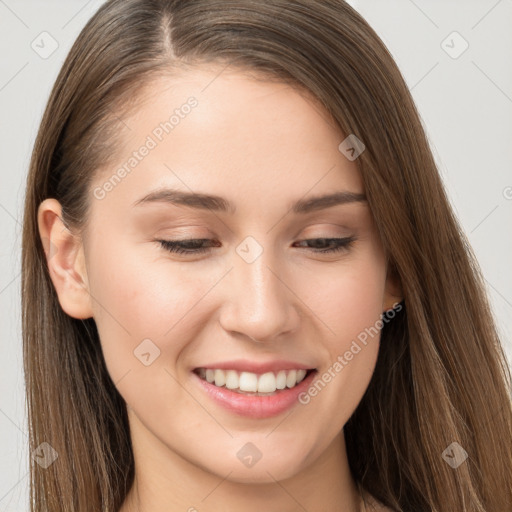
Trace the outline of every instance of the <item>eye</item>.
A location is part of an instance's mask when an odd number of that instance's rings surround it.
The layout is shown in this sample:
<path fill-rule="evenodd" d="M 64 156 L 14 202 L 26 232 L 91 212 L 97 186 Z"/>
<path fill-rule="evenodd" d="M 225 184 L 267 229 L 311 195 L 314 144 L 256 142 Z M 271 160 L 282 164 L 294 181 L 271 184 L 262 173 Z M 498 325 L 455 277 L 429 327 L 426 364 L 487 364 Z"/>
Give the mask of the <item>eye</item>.
<path fill-rule="evenodd" d="M 216 242 L 216 241 L 209 239 L 190 239 L 186 240 L 157 240 L 165 250 L 173 253 L 186 254 L 195 254 L 207 252 L 209 249 L 209 247 L 204 247 L 204 242 Z M 217 243 L 213 246 L 219 246 L 219 244 Z"/>
<path fill-rule="evenodd" d="M 312 248 L 313 252 L 322 253 L 333 253 L 343 251 L 347 251 L 353 243 L 355 241 L 355 237 L 351 236 L 352 237 L 338 238 L 321 238 L 309 239 L 298 242 L 300 244 L 313 242 L 314 247 Z"/>
<path fill-rule="evenodd" d="M 185 254 L 195 254 L 206 253 L 213 247 L 219 247 L 221 243 L 212 239 L 189 239 L 187 240 L 157 240 L 164 249 L 172 253 Z M 309 243 L 313 243 L 314 247 L 306 247 L 316 253 L 334 253 L 348 250 L 355 240 L 355 236 L 342 238 L 323 238 L 309 239 L 298 242 L 300 244 Z M 204 244 L 210 244 L 205 247 Z"/>

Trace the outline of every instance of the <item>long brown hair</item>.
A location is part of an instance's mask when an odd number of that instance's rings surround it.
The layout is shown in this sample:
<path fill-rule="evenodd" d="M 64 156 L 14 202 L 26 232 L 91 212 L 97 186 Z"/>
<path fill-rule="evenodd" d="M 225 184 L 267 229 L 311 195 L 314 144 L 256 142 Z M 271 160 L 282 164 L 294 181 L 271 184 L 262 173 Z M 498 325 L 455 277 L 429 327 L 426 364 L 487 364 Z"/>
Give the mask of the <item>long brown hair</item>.
<path fill-rule="evenodd" d="M 59 458 L 45 470 L 31 460 L 31 510 L 37 512 L 118 511 L 134 479 L 134 464 L 125 404 L 106 370 L 94 319 L 78 320 L 63 313 L 50 278 L 44 248 L 38 233 L 37 208 L 44 199 L 54 197 L 62 204 L 64 223 L 77 232 L 86 225 L 91 196 L 90 184 L 95 172 L 112 159 L 118 115 L 133 107 L 133 99 L 152 78 L 190 64 L 213 62 L 253 71 L 255 75 L 292 84 L 317 98 L 344 134 L 355 134 L 367 147 L 356 161 L 364 181 L 366 195 L 393 273 L 399 276 L 404 294 L 403 309 L 383 327 L 377 366 L 366 393 L 345 427 L 349 463 L 355 480 L 380 501 L 396 511 L 501 512 L 512 509 L 512 436 L 511 375 L 496 329 L 477 262 L 449 204 L 416 109 L 403 78 L 384 44 L 361 16 L 341 0 L 108 0 L 86 25 L 73 46 L 54 85 L 35 143 L 27 182 L 22 251 L 22 292 L 24 357 L 31 451 L 45 441 L 55 449 Z M 465 462 L 453 469 L 442 454 L 455 441 L 469 454 Z"/>

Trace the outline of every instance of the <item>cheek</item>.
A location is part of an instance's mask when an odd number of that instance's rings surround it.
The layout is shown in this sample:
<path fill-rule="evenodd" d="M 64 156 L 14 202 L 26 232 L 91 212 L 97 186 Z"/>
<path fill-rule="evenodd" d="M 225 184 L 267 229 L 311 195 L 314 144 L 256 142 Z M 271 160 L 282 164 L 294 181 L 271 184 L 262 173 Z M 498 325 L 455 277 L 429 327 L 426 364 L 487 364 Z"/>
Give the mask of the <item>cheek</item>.
<path fill-rule="evenodd" d="M 343 347 L 347 342 L 355 338 L 366 328 L 374 325 L 381 316 L 385 284 L 385 266 L 371 253 L 366 259 L 347 261 L 346 265 L 339 265 L 332 273 L 318 274 L 315 283 L 315 290 L 309 293 L 309 300 L 312 308 L 328 328 L 327 340 L 331 340 L 332 345 Z"/>
<path fill-rule="evenodd" d="M 89 278 L 95 320 L 99 333 L 106 362 L 113 379 L 129 370 L 139 370 L 144 367 L 137 355 L 140 347 L 146 347 L 143 353 L 150 352 L 151 359 L 157 355 L 155 365 L 160 366 L 165 359 L 170 360 L 175 358 L 184 347 L 196 325 L 200 325 L 197 317 L 201 309 L 195 307 L 205 293 L 209 280 L 204 281 L 196 279 L 192 280 L 189 276 L 161 258 L 152 260 L 147 257 L 147 246 L 134 250 L 133 246 L 124 250 L 121 242 L 110 241 L 101 252 L 91 251 Z M 155 251 L 155 259 L 159 252 Z M 182 335 L 186 330 L 187 336 Z"/>
<path fill-rule="evenodd" d="M 320 279 L 317 278 L 314 292 L 308 295 L 309 305 L 317 314 L 326 330 L 323 339 L 327 359 L 318 376 L 318 384 L 311 389 L 310 401 L 317 402 L 315 397 L 321 395 L 320 402 L 338 404 L 328 412 L 334 429 L 342 426 L 348 419 L 359 403 L 371 379 L 378 356 L 381 324 L 382 303 L 385 286 L 385 265 L 378 252 L 369 252 L 366 258 L 358 258 L 337 267 L 331 276 L 325 275 Z"/>

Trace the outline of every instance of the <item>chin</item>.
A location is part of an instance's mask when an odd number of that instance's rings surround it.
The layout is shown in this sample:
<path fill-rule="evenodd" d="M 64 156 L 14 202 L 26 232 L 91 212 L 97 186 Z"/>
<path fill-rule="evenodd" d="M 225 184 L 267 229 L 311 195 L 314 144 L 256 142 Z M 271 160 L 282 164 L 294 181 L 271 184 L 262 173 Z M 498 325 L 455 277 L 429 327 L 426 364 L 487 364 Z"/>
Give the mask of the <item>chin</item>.
<path fill-rule="evenodd" d="M 275 468 L 271 466 L 269 467 L 261 467 L 258 471 L 256 468 L 246 469 L 234 469 L 226 479 L 231 482 L 249 484 L 273 484 L 277 481 L 285 480 L 294 476 L 297 471 L 284 471 L 279 468 Z"/>
<path fill-rule="evenodd" d="M 291 460 L 287 457 L 280 457 L 277 459 L 275 455 L 266 460 L 263 454 L 261 459 L 256 462 L 251 467 L 247 467 L 237 459 L 229 459 L 231 464 L 213 467 L 210 466 L 210 471 L 231 482 L 253 484 L 271 484 L 277 481 L 285 480 L 296 475 L 301 469 L 295 460 Z"/>

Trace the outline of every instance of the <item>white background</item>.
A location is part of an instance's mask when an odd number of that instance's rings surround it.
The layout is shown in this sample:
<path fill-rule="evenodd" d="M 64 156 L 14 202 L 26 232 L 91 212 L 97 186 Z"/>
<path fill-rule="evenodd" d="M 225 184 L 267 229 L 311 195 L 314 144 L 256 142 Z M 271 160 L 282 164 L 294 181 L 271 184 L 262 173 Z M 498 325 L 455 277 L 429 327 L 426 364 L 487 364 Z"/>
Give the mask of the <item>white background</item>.
<path fill-rule="evenodd" d="M 476 0 L 463 2 L 442 0 L 352 0 L 351 4 L 364 16 L 382 38 L 395 58 L 414 96 L 453 205 L 468 236 L 483 270 L 492 304 L 510 361 L 512 357 L 512 58 L 512 0 Z M 20 323 L 20 250 L 24 187 L 31 149 L 47 97 L 68 50 L 87 20 L 104 0 L 67 0 L 56 1 L 0 0 L 0 109 L 1 166 L 0 171 L 0 226 L 2 243 L 0 251 L 0 512 L 28 510 L 28 463 Z M 45 60 L 30 47 L 45 30 L 58 42 L 58 49 Z M 462 49 L 463 40 L 453 35 L 445 39 L 456 30 L 470 46 L 457 58 L 452 58 L 444 48 L 455 54 Z"/>

